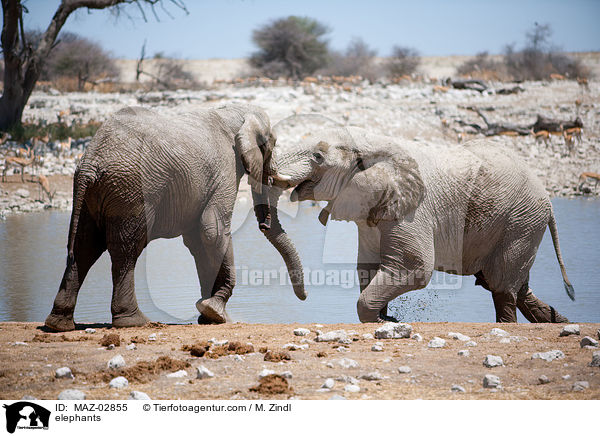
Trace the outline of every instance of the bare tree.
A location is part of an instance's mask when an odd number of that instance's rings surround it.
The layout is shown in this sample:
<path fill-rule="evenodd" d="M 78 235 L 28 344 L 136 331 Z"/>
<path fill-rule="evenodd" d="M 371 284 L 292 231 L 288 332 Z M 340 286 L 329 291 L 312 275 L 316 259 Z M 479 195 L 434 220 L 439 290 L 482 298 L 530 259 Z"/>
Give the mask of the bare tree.
<path fill-rule="evenodd" d="M 392 77 L 396 77 L 411 74 L 415 72 L 420 64 L 421 61 L 418 52 L 412 48 L 400 46 L 394 46 L 392 50 L 392 54 L 388 60 L 386 65 L 389 73 Z"/>
<path fill-rule="evenodd" d="M 54 47 L 60 31 L 70 14 L 80 8 L 95 9 L 101 9 L 110 8 L 116 14 L 124 13 L 128 15 L 126 7 L 137 7 L 144 20 L 148 11 L 158 18 L 155 8 L 158 4 L 168 14 L 161 0 L 62 0 L 45 31 L 41 35 L 39 42 L 36 46 L 27 40 L 24 25 L 23 15 L 28 12 L 24 0 L 2 0 L 3 22 L 1 36 L 1 40 L 4 62 L 4 87 L 2 97 L 0 97 L 0 130 L 7 130 L 20 125 L 23 110 L 40 75 L 45 62 Z M 170 0 L 169 2 L 188 13 L 183 0 Z"/>
<path fill-rule="evenodd" d="M 164 90 L 183 89 L 188 89 L 197 87 L 198 83 L 190 72 L 185 69 L 185 64 L 183 60 L 172 57 L 165 56 L 162 52 L 157 52 L 152 59 L 152 65 L 149 70 L 145 67 L 146 55 L 146 40 L 142 47 L 140 57 L 137 62 L 136 67 L 136 81 L 140 81 L 142 75 L 149 76 L 152 80 L 154 86 Z"/>
<path fill-rule="evenodd" d="M 379 72 L 377 67 L 374 63 L 374 59 L 377 53 L 377 51 L 369 47 L 367 43 L 360 38 L 353 38 L 344 52 L 332 52 L 330 56 L 330 64 L 321 70 L 319 70 L 322 74 L 347 76 L 354 75 L 359 75 L 368 79 L 373 80 L 377 78 Z"/>

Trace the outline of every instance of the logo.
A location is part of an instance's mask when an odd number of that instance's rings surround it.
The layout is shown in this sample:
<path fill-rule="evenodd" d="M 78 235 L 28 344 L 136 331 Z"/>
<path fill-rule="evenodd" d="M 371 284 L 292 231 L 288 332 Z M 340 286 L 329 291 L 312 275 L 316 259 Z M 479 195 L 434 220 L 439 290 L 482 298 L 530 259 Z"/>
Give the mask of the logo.
<path fill-rule="evenodd" d="M 2 405 L 6 410 L 6 428 L 9 433 L 14 433 L 16 428 L 23 429 L 48 429 L 50 417 L 50 411 L 43 407 L 34 403 L 25 401 L 21 401 L 8 405 Z"/>

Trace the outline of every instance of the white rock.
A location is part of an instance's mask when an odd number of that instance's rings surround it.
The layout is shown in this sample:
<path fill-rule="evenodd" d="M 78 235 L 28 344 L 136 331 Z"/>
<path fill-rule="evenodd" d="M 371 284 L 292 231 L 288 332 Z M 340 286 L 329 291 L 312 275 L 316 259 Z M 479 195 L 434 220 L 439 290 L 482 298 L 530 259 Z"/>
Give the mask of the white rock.
<path fill-rule="evenodd" d="M 132 343 L 128 345 L 125 348 L 128 350 L 136 350 L 137 348 L 137 347 L 135 343 Z"/>
<path fill-rule="evenodd" d="M 573 384 L 572 389 L 574 391 L 583 391 L 589 388 L 589 382 L 585 381 L 578 381 Z"/>
<path fill-rule="evenodd" d="M 374 336 L 370 333 L 366 333 L 362 335 L 362 338 L 368 340 L 374 339 Z"/>
<path fill-rule="evenodd" d="M 509 343 L 511 342 L 509 338 L 505 337 L 504 337 L 500 339 L 499 342 L 500 343 L 504 344 Z"/>
<path fill-rule="evenodd" d="M 236 354 L 234 355 L 233 355 L 232 359 L 237 362 L 241 362 L 245 360 L 244 356 L 243 356 Z"/>
<path fill-rule="evenodd" d="M 446 341 L 444 339 L 437 337 L 435 337 L 429 341 L 428 346 L 430 348 L 441 348 L 445 346 L 446 345 Z"/>
<path fill-rule="evenodd" d="M 336 381 L 338 381 L 351 384 L 359 384 L 359 380 L 354 377 L 346 375 L 343 375 L 336 378 Z"/>
<path fill-rule="evenodd" d="M 336 361 L 337 364 L 341 367 L 346 369 L 353 368 L 357 368 L 360 366 L 357 361 L 347 358 L 343 358 Z"/>
<path fill-rule="evenodd" d="M 471 340 L 472 341 L 467 341 L 465 344 L 465 346 L 470 347 L 476 347 L 477 345 L 477 343 L 475 341 Z"/>
<path fill-rule="evenodd" d="M 501 366 L 504 366 L 503 359 L 499 356 L 491 355 L 487 355 L 483 361 L 483 365 L 489 368 Z"/>
<path fill-rule="evenodd" d="M 466 392 L 466 389 L 463 387 L 459 385 L 454 385 L 451 387 L 451 391 L 453 392 L 464 393 Z"/>
<path fill-rule="evenodd" d="M 281 373 L 281 376 L 287 379 L 292 379 L 293 377 L 293 375 L 291 371 L 285 371 Z"/>
<path fill-rule="evenodd" d="M 471 356 L 470 355 L 470 351 L 468 350 L 459 350 L 457 354 L 460 356 L 467 357 Z"/>
<path fill-rule="evenodd" d="M 419 342 L 423 340 L 423 337 L 418 333 L 414 333 L 416 334 L 413 334 L 411 338 L 414 340 L 418 341 Z"/>
<path fill-rule="evenodd" d="M 449 332 L 448 335 L 450 338 L 464 342 L 466 342 L 470 340 L 471 339 L 470 337 L 460 333 L 456 332 Z"/>
<path fill-rule="evenodd" d="M 93 334 L 97 331 L 93 328 L 86 328 L 84 333 Z"/>
<path fill-rule="evenodd" d="M 338 346 L 336 350 L 339 352 L 345 352 L 349 351 L 349 348 L 342 346 Z"/>
<path fill-rule="evenodd" d="M 559 335 L 559 336 L 580 335 L 580 326 L 577 324 L 570 324 L 563 327 Z"/>
<path fill-rule="evenodd" d="M 83 392 L 79 390 L 75 389 L 68 389 L 61 392 L 60 392 L 57 398 L 59 400 L 85 400 L 87 395 Z"/>
<path fill-rule="evenodd" d="M 226 339 L 222 340 L 217 340 L 216 338 L 212 338 L 208 340 L 208 342 L 215 346 L 223 346 L 228 344 L 230 342 Z"/>
<path fill-rule="evenodd" d="M 400 374 L 407 374 L 412 372 L 412 369 L 408 366 L 401 366 L 397 369 Z"/>
<path fill-rule="evenodd" d="M 335 383 L 335 381 L 331 378 L 327 378 L 323 383 L 321 387 L 322 388 L 327 389 L 331 389 L 334 387 Z"/>
<path fill-rule="evenodd" d="M 64 378 L 73 379 L 74 377 L 70 368 L 68 367 L 62 367 L 55 370 L 55 377 L 58 378 Z"/>
<path fill-rule="evenodd" d="M 112 350 L 116 348 L 115 344 L 112 343 L 110 344 L 105 348 L 108 350 Z"/>
<path fill-rule="evenodd" d="M 305 336 L 309 334 L 310 334 L 310 330 L 305 328 L 298 328 L 294 330 L 293 331 L 294 335 L 297 336 Z"/>
<path fill-rule="evenodd" d="M 410 338 L 412 331 L 412 327 L 410 324 L 402 323 L 387 322 L 380 327 L 376 329 L 374 333 L 374 337 L 378 339 L 387 339 Z"/>
<path fill-rule="evenodd" d="M 118 389 L 123 388 L 128 386 L 128 381 L 125 377 L 121 376 L 112 379 L 109 383 L 109 387 Z"/>
<path fill-rule="evenodd" d="M 365 380 L 372 381 L 382 380 L 383 378 L 381 374 L 379 372 L 375 371 L 376 372 L 371 372 L 360 376 L 360 378 Z"/>
<path fill-rule="evenodd" d="M 371 351 L 376 352 L 382 352 L 383 350 L 383 343 L 381 342 L 377 342 L 371 347 Z"/>
<path fill-rule="evenodd" d="M 589 336 L 585 336 L 585 337 L 581 339 L 580 343 L 580 347 L 582 348 L 587 346 L 594 347 L 598 347 L 599 343 L 598 341 L 593 338 Z"/>
<path fill-rule="evenodd" d="M 126 366 L 125 360 L 124 359 L 122 355 L 118 354 L 112 358 L 108 361 L 107 366 L 110 369 L 117 369 Z"/>
<path fill-rule="evenodd" d="M 545 375 L 542 375 L 538 377 L 538 382 L 541 384 L 546 384 L 550 383 L 550 379 Z"/>
<path fill-rule="evenodd" d="M 151 399 L 146 393 L 139 391 L 133 391 L 130 393 L 129 400 L 151 400 Z"/>
<path fill-rule="evenodd" d="M 360 386 L 353 384 L 349 384 L 344 386 L 344 390 L 347 392 L 352 393 L 356 393 L 360 392 Z"/>
<path fill-rule="evenodd" d="M 571 377 L 571 375 L 569 374 L 567 374 L 560 377 L 564 380 L 569 380 Z"/>
<path fill-rule="evenodd" d="M 490 335 L 504 337 L 509 336 L 509 333 L 502 329 L 498 328 L 494 328 L 490 331 Z"/>
<path fill-rule="evenodd" d="M 196 376 L 197 379 L 203 379 L 210 378 L 214 377 L 214 373 L 207 368 L 202 365 L 201 365 L 197 367 Z M 263 378 L 260 375 L 259 373 L 259 378 Z M 264 374 L 267 375 L 269 374 Z"/>
<path fill-rule="evenodd" d="M 317 336 L 315 340 L 318 342 L 337 342 L 347 340 L 348 336 L 345 330 L 336 330 L 325 333 L 322 333 Z"/>
<path fill-rule="evenodd" d="M 275 374 L 275 371 L 268 369 L 265 368 L 259 372 L 258 377 L 259 380 L 269 375 Z"/>
<path fill-rule="evenodd" d="M 15 190 L 15 195 L 20 197 L 23 198 L 29 198 L 30 194 L 30 192 L 26 189 L 22 188 Z"/>
<path fill-rule="evenodd" d="M 292 351 L 308 349 L 310 345 L 306 344 L 299 345 L 292 343 L 288 343 L 284 345 L 283 346 L 282 348 L 291 350 Z"/>
<path fill-rule="evenodd" d="M 593 354 L 592 361 L 589 365 L 589 366 L 596 367 L 600 367 L 600 351 L 594 351 Z"/>
<path fill-rule="evenodd" d="M 559 350 L 550 350 L 552 351 L 534 353 L 531 358 L 532 359 L 541 359 L 550 362 L 556 359 L 563 359 L 565 356 L 563 352 Z"/>
<path fill-rule="evenodd" d="M 157 336 L 156 333 L 153 333 L 149 335 L 148 338 L 149 341 L 155 341 L 157 340 Z"/>
<path fill-rule="evenodd" d="M 497 388 L 501 386 L 501 382 L 499 377 L 495 375 L 488 374 L 484 376 L 483 383 L 483 387 L 486 388 Z"/>
<path fill-rule="evenodd" d="M 37 399 L 36 397 L 29 395 L 25 395 L 20 399 L 23 401 L 36 401 Z"/>
<path fill-rule="evenodd" d="M 12 344 L 14 346 L 29 346 L 29 344 L 25 342 L 21 341 L 17 341 Z"/>
<path fill-rule="evenodd" d="M 170 373 L 165 376 L 168 378 L 180 378 L 187 377 L 188 375 L 187 371 L 186 371 L 182 369 L 175 372 Z"/>
<path fill-rule="evenodd" d="M 346 400 L 346 398 L 338 394 L 334 394 L 327 400 Z"/>

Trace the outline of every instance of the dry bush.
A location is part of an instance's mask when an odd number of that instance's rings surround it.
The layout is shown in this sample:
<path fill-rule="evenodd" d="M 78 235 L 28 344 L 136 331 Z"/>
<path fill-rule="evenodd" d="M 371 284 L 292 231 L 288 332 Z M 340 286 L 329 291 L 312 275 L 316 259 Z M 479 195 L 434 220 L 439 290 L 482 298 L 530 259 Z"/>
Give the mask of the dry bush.
<path fill-rule="evenodd" d="M 377 52 L 369 47 L 361 38 L 354 38 L 350 43 L 344 52 L 332 52 L 330 56 L 330 62 L 328 66 L 322 69 L 318 70 L 319 74 L 327 75 L 350 76 L 361 76 L 373 82 L 383 74 L 381 67 L 374 62 Z"/>
<path fill-rule="evenodd" d="M 492 59 L 487 52 L 482 52 L 477 54 L 474 58 L 469 59 L 457 67 L 456 73 L 461 76 L 475 79 L 488 80 L 507 80 L 508 77 L 504 63 L 501 61 Z"/>
<path fill-rule="evenodd" d="M 391 55 L 386 62 L 385 67 L 391 77 L 398 77 L 415 73 L 419 66 L 421 61 L 419 54 L 415 49 L 409 47 L 399 46 L 394 46 Z"/>

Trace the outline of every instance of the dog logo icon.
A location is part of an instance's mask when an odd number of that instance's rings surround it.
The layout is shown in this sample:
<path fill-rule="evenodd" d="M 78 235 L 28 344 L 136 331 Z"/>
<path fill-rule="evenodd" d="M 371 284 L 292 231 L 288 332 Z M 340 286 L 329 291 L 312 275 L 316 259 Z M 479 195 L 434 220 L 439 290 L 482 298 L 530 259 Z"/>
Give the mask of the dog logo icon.
<path fill-rule="evenodd" d="M 43 407 L 34 403 L 25 401 L 21 401 L 8 405 L 2 405 L 6 410 L 6 428 L 9 433 L 14 433 L 16 428 L 23 429 L 48 429 L 50 417 L 50 411 Z"/>

